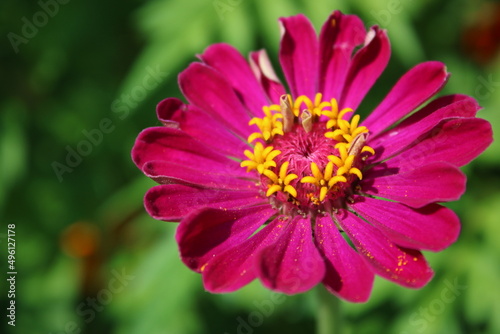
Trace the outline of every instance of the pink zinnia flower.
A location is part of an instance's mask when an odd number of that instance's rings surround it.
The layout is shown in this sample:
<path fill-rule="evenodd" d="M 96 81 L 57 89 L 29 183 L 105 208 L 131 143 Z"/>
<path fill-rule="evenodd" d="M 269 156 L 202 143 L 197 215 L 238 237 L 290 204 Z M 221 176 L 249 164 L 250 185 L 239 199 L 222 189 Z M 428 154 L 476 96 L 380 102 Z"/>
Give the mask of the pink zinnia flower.
<path fill-rule="evenodd" d="M 464 193 L 466 178 L 459 168 L 478 156 L 492 141 L 491 125 L 475 116 L 480 107 L 473 98 L 461 94 L 441 97 L 418 109 L 444 86 L 449 76 L 444 64 L 435 61 L 419 64 L 405 74 L 364 121 L 354 113 L 389 61 L 390 47 L 386 31 L 375 26 L 366 31 L 360 18 L 335 11 L 325 22 L 318 38 L 310 22 L 302 15 L 280 19 L 282 30 L 279 58 L 289 89 L 289 94 L 276 75 L 264 50 L 251 53 L 249 63 L 230 45 L 213 44 L 179 76 L 180 87 L 188 103 L 169 97 L 158 104 L 157 115 L 163 126 L 145 129 L 138 137 L 132 152 L 133 161 L 149 177 L 161 184 L 150 189 L 145 197 L 145 209 L 154 218 L 167 221 L 180 221 L 176 236 L 183 262 L 191 269 L 202 274 L 205 288 L 211 292 L 231 292 L 258 278 L 270 289 L 289 294 L 304 292 L 321 282 L 335 295 L 353 302 L 367 301 L 376 274 L 406 287 L 417 288 L 424 286 L 434 275 L 420 250 L 441 251 L 456 240 L 460 229 L 459 219 L 451 210 L 437 203 L 457 200 Z"/>

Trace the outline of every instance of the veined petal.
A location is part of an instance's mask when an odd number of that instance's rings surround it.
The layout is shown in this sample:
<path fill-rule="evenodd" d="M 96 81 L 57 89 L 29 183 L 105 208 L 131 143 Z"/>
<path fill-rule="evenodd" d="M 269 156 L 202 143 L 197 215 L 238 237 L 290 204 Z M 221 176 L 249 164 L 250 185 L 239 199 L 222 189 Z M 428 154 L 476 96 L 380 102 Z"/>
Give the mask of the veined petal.
<path fill-rule="evenodd" d="M 237 168 L 240 173 L 241 167 L 234 165 L 229 165 L 224 169 L 218 168 L 210 169 L 205 166 L 188 166 L 166 161 L 156 161 L 147 161 L 142 167 L 144 174 L 160 184 L 170 184 L 175 183 L 217 189 L 231 189 L 235 190 L 239 189 L 244 190 L 254 187 L 254 182 L 245 179 L 239 178 L 235 176 L 234 169 Z"/>
<path fill-rule="evenodd" d="M 257 80 L 245 58 L 233 47 L 227 44 L 220 43 L 209 46 L 200 57 L 206 64 L 220 72 L 231 85 L 244 104 L 252 114 L 262 116 L 262 106 L 269 104 L 264 91 Z"/>
<path fill-rule="evenodd" d="M 318 219 L 315 226 L 315 241 L 318 248 L 325 260 L 326 272 L 323 283 L 329 291 L 335 295 L 351 302 L 363 302 L 368 300 L 373 286 L 374 274 L 359 254 L 345 241 L 331 217 L 325 216 Z"/>
<path fill-rule="evenodd" d="M 250 189 L 246 191 L 238 190 L 234 191 L 205 188 L 200 188 L 186 185 L 174 184 L 154 186 L 146 194 L 144 200 L 145 209 L 153 218 L 166 221 L 179 221 L 184 217 L 194 210 L 207 207 L 221 209 L 237 209 L 266 204 L 268 202 L 260 196 L 257 189 Z"/>
<path fill-rule="evenodd" d="M 154 127 L 143 130 L 137 138 L 132 151 L 132 158 L 136 165 L 142 170 L 144 165 L 148 162 L 153 161 L 166 161 L 188 167 L 197 166 L 202 166 L 207 170 L 219 170 L 227 172 L 234 176 L 246 177 L 245 172 L 241 168 L 237 168 L 239 164 L 235 161 L 224 156 L 208 147 L 201 142 L 196 140 L 182 131 L 177 129 L 164 127 Z"/>
<path fill-rule="evenodd" d="M 460 230 L 460 223 L 458 217 L 452 210 L 437 204 L 430 204 L 418 209 L 411 208 L 403 204 L 366 197 L 356 196 L 351 208 L 366 220 L 379 229 L 393 242 L 400 246 L 410 248 L 438 251 L 445 249 L 457 240 Z"/>
<path fill-rule="evenodd" d="M 284 216 L 279 216 L 254 235 L 240 244 L 225 250 L 208 262 L 203 272 L 203 280 L 205 289 L 214 293 L 222 293 L 234 291 L 248 284 L 256 278 L 256 273 L 257 261 L 256 257 L 260 250 L 276 242 L 284 227 L 283 222 Z"/>
<path fill-rule="evenodd" d="M 285 226 L 281 234 L 274 244 L 262 249 L 259 254 L 257 275 L 265 286 L 273 290 L 288 294 L 294 294 L 304 292 L 310 289 L 320 282 L 324 278 L 325 270 L 325 266 L 324 261 L 313 242 L 312 237 L 311 223 L 309 219 L 305 219 L 301 216 L 297 216 L 286 222 L 282 222 Z"/>
<path fill-rule="evenodd" d="M 404 120 L 398 127 L 403 128 L 418 122 L 423 119 L 432 115 L 439 110 L 443 109 L 442 118 L 463 117 L 474 117 L 481 108 L 473 97 L 460 94 L 454 94 L 440 97 L 433 100 L 425 106 Z M 465 104 L 457 104 L 462 101 Z M 450 105 L 450 109 L 446 107 Z"/>
<path fill-rule="evenodd" d="M 414 169 L 406 168 L 404 172 L 398 173 L 397 168 L 389 169 L 382 166 L 380 169 L 374 168 L 364 173 L 364 178 L 362 182 L 362 188 L 366 193 L 401 202 L 412 207 L 417 208 L 436 202 L 442 202 L 458 200 L 465 190 L 466 177 L 458 168 L 447 163 L 438 162 L 421 166 Z"/>
<path fill-rule="evenodd" d="M 459 167 L 467 164 L 483 152 L 493 142 L 493 136 L 491 124 L 485 120 L 477 118 L 458 118 L 444 120 L 424 137 L 420 138 L 413 146 L 391 159 L 387 163 L 389 168 L 395 166 L 406 165 L 411 161 L 413 165 L 426 164 L 433 162 L 446 162 Z"/>
<path fill-rule="evenodd" d="M 436 61 L 429 61 L 418 65 L 414 67 L 401 77 L 381 103 L 363 122 L 362 125 L 370 129 L 371 132 L 377 133 L 389 127 L 397 121 L 401 119 L 434 95 L 442 88 L 448 79 L 449 75 L 444 64 Z"/>
<path fill-rule="evenodd" d="M 276 212 L 268 205 L 243 209 L 233 209 L 225 210 L 209 208 L 203 208 L 193 211 L 181 221 L 176 233 L 176 240 L 178 244 L 182 261 L 191 269 L 197 272 L 201 272 L 210 260 L 226 249 L 238 245 L 249 237 Z"/>
<path fill-rule="evenodd" d="M 389 280 L 409 288 L 419 288 L 427 284 L 434 274 L 420 251 L 400 247 L 392 242 L 376 228 L 361 219 L 348 211 L 341 209 L 337 216 L 342 227 L 353 243 L 358 251 L 375 272 L 377 274 Z"/>
<path fill-rule="evenodd" d="M 352 60 L 347 74 L 339 104 L 339 109 L 347 108 L 351 108 L 355 110 L 381 74 L 385 68 L 390 58 L 390 46 L 386 31 L 372 26 L 367 35 L 365 44 L 361 49 L 357 51 Z"/>
<path fill-rule="evenodd" d="M 292 96 L 297 97 L 303 95 L 312 97 L 316 94 L 317 90 L 318 60 L 318 40 L 313 27 L 308 19 L 304 15 L 300 14 L 295 16 L 284 18 L 280 18 L 282 33 L 279 56 L 280 62 L 289 86 Z"/>
<path fill-rule="evenodd" d="M 374 148 L 377 153 L 377 159 L 380 161 L 385 160 L 390 157 L 413 146 L 427 134 L 432 134 L 433 130 L 441 121 L 453 118 L 465 118 L 474 117 L 480 107 L 474 99 L 466 96 L 448 96 L 435 100 L 425 107 L 392 129 L 381 134 L 375 134 L 373 138 L 371 136 L 369 143 Z M 446 101 L 453 101 L 447 105 Z"/>
<path fill-rule="evenodd" d="M 251 117 L 239 99 L 229 81 L 214 69 L 204 64 L 198 63 L 193 63 L 179 75 L 179 85 L 184 95 L 190 103 L 198 107 L 206 112 L 223 124 L 233 132 L 242 138 L 247 138 L 253 130 L 247 125 Z"/>
<path fill-rule="evenodd" d="M 280 104 L 280 97 L 286 93 L 286 91 L 276 74 L 265 50 L 258 50 L 260 51 L 250 52 L 250 65 L 254 73 L 261 85 L 265 91 L 270 101 L 275 104 Z"/>
<path fill-rule="evenodd" d="M 168 98 L 157 104 L 157 112 L 158 118 L 165 126 L 180 129 L 194 138 L 226 155 L 242 158 L 241 152 L 248 147 L 240 137 L 230 131 L 228 128 L 208 114 L 195 106 L 185 104 L 180 100 L 176 98 Z"/>
<path fill-rule="evenodd" d="M 323 95 L 326 100 L 340 97 L 343 89 L 346 76 L 352 59 L 352 55 L 354 48 L 363 43 L 366 33 L 363 22 L 356 15 L 344 15 L 339 11 L 334 11 L 324 24 L 321 31 L 319 41 L 320 56 L 319 75 L 319 90 Z"/>

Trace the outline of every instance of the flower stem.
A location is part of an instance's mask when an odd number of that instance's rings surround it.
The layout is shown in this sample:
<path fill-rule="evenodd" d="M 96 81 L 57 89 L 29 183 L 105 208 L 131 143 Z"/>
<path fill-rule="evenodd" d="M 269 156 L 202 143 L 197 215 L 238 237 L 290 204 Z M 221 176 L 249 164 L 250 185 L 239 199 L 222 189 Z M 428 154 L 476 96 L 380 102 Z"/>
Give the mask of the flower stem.
<path fill-rule="evenodd" d="M 342 333 L 341 312 L 341 303 L 339 298 L 329 293 L 323 285 L 319 285 L 316 290 L 318 297 L 317 324 L 316 331 L 317 334 L 338 334 Z"/>

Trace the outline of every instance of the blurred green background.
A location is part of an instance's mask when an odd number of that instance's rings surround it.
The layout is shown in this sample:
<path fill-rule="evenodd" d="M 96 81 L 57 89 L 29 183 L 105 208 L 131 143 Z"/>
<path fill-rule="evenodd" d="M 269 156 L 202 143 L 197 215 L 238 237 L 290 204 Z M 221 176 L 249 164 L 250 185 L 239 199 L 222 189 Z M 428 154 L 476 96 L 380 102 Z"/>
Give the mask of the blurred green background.
<path fill-rule="evenodd" d="M 276 65 L 279 36 L 277 17 L 305 13 L 318 29 L 333 9 L 360 15 L 367 25 L 378 24 L 389 31 L 393 52 L 389 66 L 359 110 L 365 114 L 380 101 L 400 75 L 418 62 L 429 60 L 445 61 L 452 76 L 442 94 L 455 93 L 473 95 L 484 108 L 479 115 L 492 123 L 496 133 L 500 132 L 500 5 L 496 2 L 455 0 L 325 1 L 178 0 L 72 1 L 68 0 L 16 1 L 10 0 L 0 3 L 2 46 L 0 105 L 0 205 L 2 268 L 7 272 L 7 224 L 16 224 L 16 327 L 7 325 L 6 310 L 8 304 L 6 280 L 2 278 L 2 333 L 115 333 L 119 334 L 262 333 L 310 333 L 315 328 L 316 299 L 313 293 L 278 298 L 256 282 L 233 294 L 212 295 L 203 291 L 201 278 L 181 264 L 173 235 L 177 225 L 153 220 L 143 212 L 142 196 L 155 183 L 144 176 L 131 162 L 130 151 L 137 134 L 146 127 L 159 125 L 155 115 L 155 104 L 167 96 L 181 97 L 176 80 L 177 74 L 211 43 L 224 41 L 236 46 L 243 54 L 265 47 Z M 459 202 L 449 204 L 462 218 L 463 229 L 458 242 L 439 254 L 426 254 L 436 273 L 435 278 L 422 290 L 409 290 L 377 278 L 370 301 L 362 305 L 343 303 L 346 333 L 500 333 L 500 145 L 497 141 L 478 159 L 464 168 L 469 178 L 467 192 Z M 78 159 L 71 151 L 83 152 Z"/>

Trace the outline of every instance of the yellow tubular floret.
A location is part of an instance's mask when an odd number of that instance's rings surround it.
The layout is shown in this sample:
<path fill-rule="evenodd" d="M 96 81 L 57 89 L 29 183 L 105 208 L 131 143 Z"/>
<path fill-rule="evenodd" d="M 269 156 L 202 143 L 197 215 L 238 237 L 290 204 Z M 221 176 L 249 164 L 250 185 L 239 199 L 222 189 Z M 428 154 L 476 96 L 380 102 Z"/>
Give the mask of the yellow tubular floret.
<path fill-rule="evenodd" d="M 343 145 L 339 147 L 340 158 L 344 161 L 347 159 L 348 155 L 347 149 L 346 145 Z"/>
<path fill-rule="evenodd" d="M 352 174 L 357 176 L 361 181 L 362 177 L 362 173 L 361 170 L 353 166 L 356 155 L 349 154 L 347 150 L 347 145 L 342 145 L 338 147 L 340 157 L 333 155 L 327 156 L 331 163 L 335 164 L 338 168 L 337 167 L 336 177 L 342 178 L 339 182 L 346 182 L 345 175 Z M 364 151 L 374 151 L 369 146 L 365 146 L 367 149 Z M 360 150 L 363 151 L 364 147 Z"/>
<path fill-rule="evenodd" d="M 301 183 L 310 183 L 315 185 L 319 187 L 319 201 L 323 201 L 326 197 L 329 191 L 333 186 L 339 182 L 347 182 L 347 180 L 344 176 L 340 175 L 333 175 L 333 164 L 338 165 L 332 161 L 331 161 L 326 164 L 323 174 L 320 170 L 316 163 L 312 162 L 311 165 L 311 172 L 314 176 L 306 176 L 301 179 Z M 330 160 L 340 159 L 335 156 L 330 156 L 335 158 Z M 338 163 L 343 163 L 343 161 L 335 161 Z"/>
<path fill-rule="evenodd" d="M 326 128 L 329 129 L 336 126 L 337 125 L 338 117 L 338 104 L 336 99 L 331 99 L 330 104 L 331 110 L 323 111 L 322 113 L 323 115 L 328 117 L 329 119 L 326 124 Z"/>
<path fill-rule="evenodd" d="M 373 156 L 375 153 L 374 149 L 368 146 L 364 146 L 361 151 L 362 152 L 368 152 L 372 154 Z"/>
<path fill-rule="evenodd" d="M 353 109 L 349 108 L 344 108 L 339 113 L 338 108 L 336 100 L 332 99 L 332 102 L 330 103 L 332 110 L 324 112 L 321 113 L 331 119 L 326 123 L 326 128 L 332 130 L 325 133 L 325 136 L 334 140 L 338 142 L 343 142 L 348 144 L 352 142 L 357 136 L 363 133 L 367 133 L 368 129 L 364 126 L 359 126 L 360 116 L 358 115 L 354 115 L 350 122 L 342 118 L 348 113 L 353 112 Z"/>
<path fill-rule="evenodd" d="M 255 117 L 250 120 L 249 125 L 255 125 L 259 128 L 260 132 L 256 132 L 251 134 L 248 138 L 248 142 L 252 142 L 257 139 L 262 139 L 266 141 L 270 141 L 276 135 L 283 135 L 283 123 L 279 119 L 283 119 L 283 115 L 279 112 L 281 108 L 277 105 L 272 105 L 269 107 L 265 106 L 263 109 L 265 116 L 262 118 Z M 271 111 L 275 111 L 274 115 Z"/>
<path fill-rule="evenodd" d="M 241 162 L 240 167 L 247 167 L 247 172 L 255 169 L 261 174 L 262 174 L 271 167 L 276 167 L 276 163 L 273 159 L 282 152 L 278 150 L 274 150 L 272 146 L 269 146 L 265 148 L 263 147 L 262 143 L 259 142 L 255 145 L 253 154 L 250 150 L 245 150 L 244 153 L 249 160 L 245 160 Z"/>
<path fill-rule="evenodd" d="M 253 133 L 249 136 L 247 141 L 250 143 L 257 139 L 262 138 L 263 138 L 263 135 L 260 133 L 257 132 Z"/>
<path fill-rule="evenodd" d="M 321 187 L 320 191 L 320 195 L 319 200 L 322 201 L 324 200 L 327 194 L 328 190 L 329 189 L 325 186 L 324 186 L 322 187 Z"/>
<path fill-rule="evenodd" d="M 270 170 L 266 170 L 262 173 L 266 176 L 272 181 L 276 184 L 280 182 L 279 181 L 278 176 L 272 171 Z"/>
<path fill-rule="evenodd" d="M 335 131 L 325 133 L 325 135 L 328 139 L 329 138 L 333 139 L 337 141 L 341 141 L 343 138 L 344 131 L 340 129 L 333 130 Z"/>
<path fill-rule="evenodd" d="M 296 197 L 297 197 L 297 192 L 295 188 L 294 187 L 290 185 L 286 185 L 284 189 L 284 192 L 289 193 L 291 196 Z"/>
<path fill-rule="evenodd" d="M 288 174 L 284 179 L 282 178 L 284 180 L 284 184 L 288 184 L 287 185 L 293 180 L 299 177 L 295 174 Z"/>
<path fill-rule="evenodd" d="M 351 121 L 350 126 L 351 130 L 353 128 L 357 128 L 358 124 L 359 124 L 360 116 L 358 115 L 354 115 Z"/>
<path fill-rule="evenodd" d="M 331 103 L 327 101 L 322 101 L 323 97 L 321 93 L 317 93 L 314 98 L 314 102 L 308 97 L 304 95 L 298 96 L 294 102 L 290 95 L 288 95 L 288 98 L 292 107 L 293 114 L 298 117 L 301 112 L 305 109 L 309 111 L 311 115 L 317 118 L 326 112 L 330 112 L 324 108 L 331 108 Z M 305 108 L 302 106 L 305 105 Z"/>
<path fill-rule="evenodd" d="M 362 175 L 361 171 L 357 168 L 350 168 L 349 171 L 350 174 L 354 174 L 355 175 L 361 180 L 362 180 Z"/>
<path fill-rule="evenodd" d="M 338 121 L 343 120 L 344 115 L 350 112 L 353 112 L 353 109 L 351 108 L 345 108 L 341 110 L 338 115 L 338 120 L 340 120 Z"/>
<path fill-rule="evenodd" d="M 334 187 L 332 186 L 339 182 L 347 182 L 347 179 L 343 176 L 334 176 L 329 180 L 328 185 L 330 187 Z"/>
<path fill-rule="evenodd" d="M 357 136 L 359 134 L 363 133 L 367 133 L 368 131 L 366 127 L 364 126 L 359 127 L 355 128 L 355 130 L 351 130 L 351 134 L 350 134 L 353 138 Z"/>
<path fill-rule="evenodd" d="M 266 195 L 268 197 L 277 192 L 282 190 L 282 187 L 280 185 L 276 185 L 276 184 L 274 185 L 270 185 L 269 189 L 267 190 Z"/>
<path fill-rule="evenodd" d="M 319 186 L 319 182 L 318 182 L 317 178 L 316 178 L 312 176 L 306 176 L 302 178 L 300 182 L 303 183 L 310 183 L 315 184 Z"/>
<path fill-rule="evenodd" d="M 334 155 L 330 155 L 329 157 L 328 155 L 328 159 L 339 168 L 342 167 L 343 163 L 343 160 L 340 158 Z"/>
<path fill-rule="evenodd" d="M 245 150 L 244 155 L 248 158 L 239 164 L 249 172 L 255 170 L 261 175 L 260 180 L 266 188 L 265 192 L 267 197 L 280 196 L 274 200 L 283 201 L 284 194 L 287 201 L 298 206 L 303 206 L 302 199 L 306 198 L 309 205 L 321 205 L 325 201 L 332 201 L 341 196 L 356 178 L 362 181 L 363 175 L 360 163 L 369 157 L 365 152 L 375 155 L 375 150 L 371 147 L 364 144 L 368 142 L 369 130 L 364 126 L 360 126 L 360 116 L 355 114 L 352 108 L 339 108 L 337 100 L 333 98 L 324 102 L 322 93 L 318 93 L 312 98 L 302 94 L 294 99 L 290 94 L 282 95 L 280 99 L 280 103 L 262 107 L 264 117 L 255 117 L 250 120 L 249 125 L 254 125 L 259 129 L 248 137 L 248 142 L 256 144 L 253 149 Z M 275 145 L 281 147 L 281 140 L 287 141 L 285 137 L 274 142 L 276 136 L 294 135 L 293 131 L 303 131 L 306 136 L 312 131 L 322 130 L 317 126 L 316 122 L 321 122 L 325 137 L 329 138 L 327 144 L 334 147 L 326 164 L 322 161 L 319 165 L 314 162 L 310 162 L 310 175 L 301 176 L 304 168 L 300 168 L 301 177 L 293 173 L 289 173 L 290 162 L 285 161 L 285 156 L 275 160 L 282 151 L 274 149 Z M 312 184 L 308 186 L 302 184 Z"/>
<path fill-rule="evenodd" d="M 313 115 L 318 117 L 322 115 L 323 111 L 324 108 L 331 107 L 331 106 L 330 102 L 324 101 L 322 103 L 322 97 L 323 97 L 321 93 L 317 93 L 315 97 L 314 104 L 314 106 L 310 110 Z"/>
<path fill-rule="evenodd" d="M 268 177 L 273 183 L 269 185 L 266 195 L 268 197 L 279 191 L 287 193 L 294 197 L 298 196 L 295 188 L 289 183 L 299 177 L 295 174 L 287 174 L 288 167 L 290 162 L 285 162 L 281 165 L 279 173 L 279 177 L 272 171 L 268 170 L 264 171 L 264 175 Z"/>
<path fill-rule="evenodd" d="M 333 172 L 333 163 L 328 163 L 325 168 L 324 173 L 324 179 L 327 180 L 331 179 Z"/>
<path fill-rule="evenodd" d="M 287 161 L 283 163 L 280 168 L 279 175 L 280 179 L 284 180 L 285 179 L 287 175 L 287 171 L 289 166 L 289 162 Z"/>
<path fill-rule="evenodd" d="M 312 162 L 311 165 L 311 171 L 314 177 L 318 180 L 324 179 L 323 178 L 323 176 L 316 163 Z"/>

